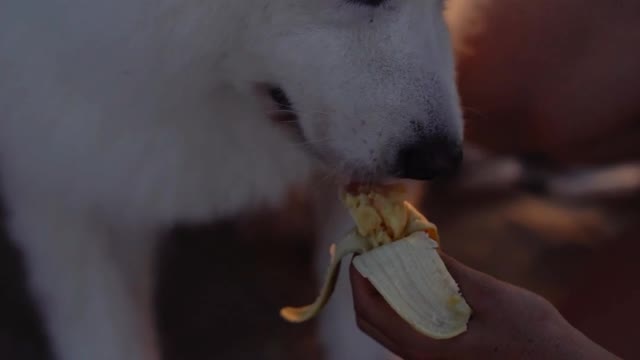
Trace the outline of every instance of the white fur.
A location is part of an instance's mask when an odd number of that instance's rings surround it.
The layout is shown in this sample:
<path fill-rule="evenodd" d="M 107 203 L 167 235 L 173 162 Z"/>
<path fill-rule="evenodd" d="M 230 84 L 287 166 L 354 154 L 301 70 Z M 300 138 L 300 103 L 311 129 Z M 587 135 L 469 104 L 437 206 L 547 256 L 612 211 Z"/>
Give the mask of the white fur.
<path fill-rule="evenodd" d="M 314 163 L 305 148 L 269 120 L 254 90 L 257 83 L 280 85 L 291 97 L 307 142 L 329 167 L 344 176 L 386 173 L 401 145 L 414 140 L 415 121 L 429 132 L 462 137 L 462 126 L 454 82 L 451 50 L 439 0 L 392 0 L 376 9 L 339 0 L 237 0 L 215 1 L 183 0 L 5 0 L 0 3 L 0 174 L 11 234 L 25 255 L 31 286 L 41 308 L 58 358 L 63 359 L 157 359 L 157 355 L 150 310 L 150 272 L 155 232 L 178 221 L 198 221 L 232 215 L 259 203 L 277 204 L 291 184 L 305 180 Z"/>

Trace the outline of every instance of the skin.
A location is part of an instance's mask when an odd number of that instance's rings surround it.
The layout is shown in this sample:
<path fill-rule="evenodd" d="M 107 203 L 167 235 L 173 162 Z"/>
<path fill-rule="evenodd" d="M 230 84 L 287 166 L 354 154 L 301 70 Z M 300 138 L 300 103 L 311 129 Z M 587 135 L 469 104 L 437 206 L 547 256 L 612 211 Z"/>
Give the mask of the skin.
<path fill-rule="evenodd" d="M 468 326 L 468 331 L 457 337 L 447 340 L 434 340 L 416 332 L 394 312 L 372 285 L 351 266 L 350 271 L 354 302 L 358 325 L 362 331 L 405 360 L 450 359 L 553 359 L 570 360 L 574 359 L 595 360 L 619 359 L 572 327 L 548 301 L 536 294 L 503 282 L 470 268 L 443 254 L 442 258 L 474 312 Z"/>

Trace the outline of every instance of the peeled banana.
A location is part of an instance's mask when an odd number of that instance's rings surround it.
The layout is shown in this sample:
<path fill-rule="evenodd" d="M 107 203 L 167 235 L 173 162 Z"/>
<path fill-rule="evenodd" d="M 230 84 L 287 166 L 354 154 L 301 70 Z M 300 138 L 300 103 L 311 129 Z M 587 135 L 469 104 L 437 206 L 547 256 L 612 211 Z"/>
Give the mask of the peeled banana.
<path fill-rule="evenodd" d="M 439 238 L 437 228 L 405 200 L 405 192 L 403 186 L 376 186 L 366 185 L 343 191 L 342 198 L 356 224 L 355 228 L 340 242 L 330 248 L 331 259 L 324 284 L 315 302 L 303 307 L 284 307 L 279 314 L 289 322 L 303 322 L 316 316 L 328 301 L 335 287 L 338 271 L 342 258 L 352 253 L 361 254 L 353 259 L 354 267 L 373 285 L 395 312 L 417 331 L 434 339 L 448 339 L 465 332 L 472 310 L 462 296 L 456 283 L 449 273 L 437 252 Z"/>

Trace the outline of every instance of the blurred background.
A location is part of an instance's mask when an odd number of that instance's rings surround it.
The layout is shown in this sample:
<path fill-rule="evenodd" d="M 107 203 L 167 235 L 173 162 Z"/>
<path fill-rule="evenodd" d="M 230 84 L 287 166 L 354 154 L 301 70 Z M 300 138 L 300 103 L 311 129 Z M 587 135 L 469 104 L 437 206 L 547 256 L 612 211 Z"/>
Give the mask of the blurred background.
<path fill-rule="evenodd" d="M 539 293 L 554 303 L 569 321 L 597 342 L 625 359 L 640 358 L 640 351 L 634 343 L 640 318 L 640 261 L 640 142 L 640 2 L 629 0 L 607 1 L 585 0 L 451 0 L 448 11 L 459 64 L 459 84 L 466 116 L 468 145 L 464 167 L 456 178 L 428 184 L 422 210 L 440 228 L 444 251 L 470 266 Z M 159 265 L 158 318 L 166 359 L 323 359 L 314 322 L 293 326 L 282 322 L 277 311 L 283 304 L 304 303 L 314 298 L 318 287 L 314 274 L 313 220 L 307 197 L 296 193 L 285 207 L 260 211 L 220 223 L 177 228 L 168 234 Z M 0 245 L 0 359 L 48 359 L 48 344 L 26 289 L 19 254 L 3 234 Z"/>

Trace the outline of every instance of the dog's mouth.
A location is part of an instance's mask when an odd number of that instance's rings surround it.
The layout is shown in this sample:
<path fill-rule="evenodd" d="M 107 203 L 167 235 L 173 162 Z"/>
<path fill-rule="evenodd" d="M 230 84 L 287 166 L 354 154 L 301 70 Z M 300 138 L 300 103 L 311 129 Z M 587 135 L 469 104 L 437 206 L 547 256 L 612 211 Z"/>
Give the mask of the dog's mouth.
<path fill-rule="evenodd" d="M 283 127 L 287 131 L 302 140 L 304 140 L 304 133 L 300 125 L 298 114 L 295 109 L 293 104 L 286 92 L 281 87 L 275 86 L 268 86 L 266 90 L 270 103 L 267 110 L 269 118 L 275 123 Z"/>
<path fill-rule="evenodd" d="M 354 181 L 372 183 L 376 183 L 389 177 L 381 170 L 372 170 L 363 168 L 357 165 L 348 165 L 343 161 L 339 161 L 340 157 L 327 148 L 315 146 L 307 140 L 299 120 L 299 114 L 298 110 L 284 89 L 278 86 L 268 85 L 261 84 L 259 88 L 260 97 L 263 101 L 266 113 L 271 121 L 290 134 L 296 139 L 296 144 L 302 148 L 321 164 L 328 164 L 331 168 L 333 175 L 339 183 L 348 183 Z M 342 163 L 341 168 L 346 168 L 342 171 L 336 171 L 330 164 Z"/>

